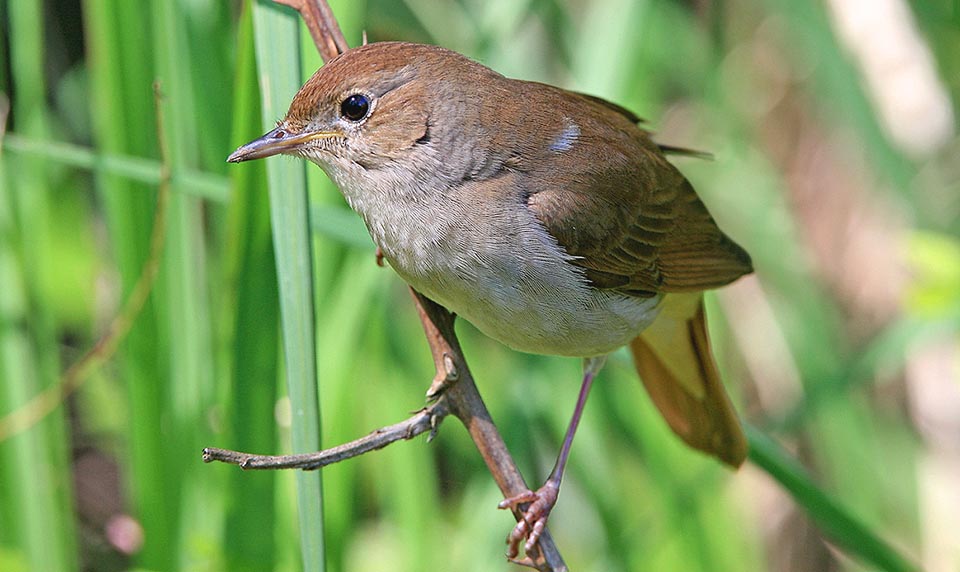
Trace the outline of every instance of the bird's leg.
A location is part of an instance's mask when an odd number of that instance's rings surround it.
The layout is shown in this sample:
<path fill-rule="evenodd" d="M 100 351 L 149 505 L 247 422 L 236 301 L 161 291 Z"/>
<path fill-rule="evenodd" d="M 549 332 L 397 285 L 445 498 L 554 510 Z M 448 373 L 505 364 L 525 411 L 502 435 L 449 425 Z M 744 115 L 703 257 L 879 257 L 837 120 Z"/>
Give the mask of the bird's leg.
<path fill-rule="evenodd" d="M 594 378 L 605 362 L 606 355 L 584 358 L 583 379 L 576 405 L 559 454 L 554 467 L 545 483 L 536 491 L 527 491 L 519 495 L 504 500 L 498 505 L 500 509 L 513 508 L 525 503 L 530 503 L 523 511 L 523 517 L 507 538 L 507 557 L 514 561 L 519 553 L 520 542 L 526 539 L 524 550 L 526 554 L 535 546 L 546 525 L 547 519 L 557 500 L 560 485 L 571 447 Z"/>

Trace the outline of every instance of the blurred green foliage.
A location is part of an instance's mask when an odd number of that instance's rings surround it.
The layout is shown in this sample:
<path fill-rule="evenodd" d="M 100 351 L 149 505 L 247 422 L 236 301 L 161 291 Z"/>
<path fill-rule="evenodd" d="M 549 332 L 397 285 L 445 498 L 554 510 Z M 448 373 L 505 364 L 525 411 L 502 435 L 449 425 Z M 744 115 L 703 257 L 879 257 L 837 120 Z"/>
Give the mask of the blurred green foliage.
<path fill-rule="evenodd" d="M 318 435 L 318 427 L 291 425 L 286 378 L 304 395 L 318 388 L 323 444 L 337 444 L 399 419 L 420 406 L 433 369 L 412 303 L 399 279 L 377 265 L 365 230 L 318 168 L 281 158 L 266 164 L 224 165 L 226 154 L 281 116 L 297 82 L 270 84 L 287 73 L 305 79 L 320 63 L 307 33 L 292 34 L 294 14 L 264 1 L 156 0 L 12 0 L 1 3 L 0 86 L 10 107 L 0 160 L 0 417 L 22 410 L 95 344 L 126 299 L 146 263 L 158 187 L 168 171 L 171 194 L 160 273 L 151 298 L 116 355 L 50 414 L 0 441 L 0 571 L 143 570 L 508 570 L 500 551 L 512 517 L 494 509 L 500 495 L 464 430 L 449 420 L 432 443 L 414 440 L 323 470 L 321 527 L 316 476 L 248 472 L 199 462 L 203 445 L 277 454 Z M 897 144 L 851 41 L 838 33 L 832 2 L 629 0 L 343 0 L 331 3 L 350 42 L 396 39 L 437 43 L 462 52 L 508 75 L 553 83 L 609 98 L 648 118 L 663 142 L 713 151 L 715 162 L 679 161 L 723 227 L 753 254 L 758 275 L 709 298 L 713 332 L 731 393 L 751 428 L 755 463 L 734 475 L 678 443 L 644 395 L 626 355 L 611 358 L 587 409 L 551 530 L 573 570 L 904 570 L 915 560 L 928 570 L 955 570 L 959 564 L 955 509 L 957 473 L 958 329 L 960 322 L 960 141 L 955 134 L 922 154 Z M 461 323 L 458 329 L 482 393 L 529 483 L 540 483 L 549 471 L 577 393 L 578 360 L 516 354 Z M 960 13 L 955 3 L 917 0 L 902 5 L 921 51 L 929 50 L 939 84 L 923 87 L 944 92 L 954 121 L 960 89 Z M 283 262 L 273 247 L 297 232 L 296 223 L 313 230 L 294 256 L 312 256 L 312 275 Z M 281 339 L 281 316 L 302 318 L 300 342 L 317 370 L 290 362 L 291 332 Z M 167 163 L 163 164 L 152 83 L 161 85 Z M 270 229 L 283 202 L 296 222 Z M 820 537 L 821 529 L 843 544 L 846 558 Z M 306 195 L 276 180 L 306 179 Z M 313 290 L 291 299 L 291 284 L 305 286 Z M 800 463 L 789 461 L 775 441 L 793 450 Z"/>

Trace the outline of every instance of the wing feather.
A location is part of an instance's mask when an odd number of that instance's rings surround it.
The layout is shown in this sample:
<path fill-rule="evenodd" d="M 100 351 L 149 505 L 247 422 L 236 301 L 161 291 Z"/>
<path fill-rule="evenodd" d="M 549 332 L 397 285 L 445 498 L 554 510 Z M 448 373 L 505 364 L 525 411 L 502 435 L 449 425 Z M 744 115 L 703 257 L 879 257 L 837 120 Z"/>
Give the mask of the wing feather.
<path fill-rule="evenodd" d="M 568 151 L 564 170 L 556 170 L 554 161 L 563 159 L 532 156 L 523 161 L 525 186 L 529 191 L 527 203 L 538 219 L 597 287 L 616 289 L 632 295 L 649 296 L 656 293 L 697 291 L 722 286 L 753 270 L 747 253 L 722 232 L 689 183 L 666 159 L 662 151 L 622 108 L 585 96 L 578 111 L 580 137 Z"/>

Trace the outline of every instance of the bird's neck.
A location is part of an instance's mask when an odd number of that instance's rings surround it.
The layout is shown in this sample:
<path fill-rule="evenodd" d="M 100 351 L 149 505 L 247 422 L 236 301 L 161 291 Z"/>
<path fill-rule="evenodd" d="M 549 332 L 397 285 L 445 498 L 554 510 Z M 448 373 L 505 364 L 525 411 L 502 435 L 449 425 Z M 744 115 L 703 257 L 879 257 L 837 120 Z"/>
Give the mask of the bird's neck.
<path fill-rule="evenodd" d="M 320 164 L 338 187 L 352 209 L 361 216 L 373 240 L 382 250 L 388 260 L 402 275 L 426 271 L 420 267 L 436 259 L 431 253 L 446 232 L 445 228 L 450 219 L 443 214 L 449 208 L 447 194 L 440 188 L 428 188 L 425 183 L 415 184 L 416 174 L 405 170 L 386 167 L 373 172 L 355 163 L 333 166 Z"/>

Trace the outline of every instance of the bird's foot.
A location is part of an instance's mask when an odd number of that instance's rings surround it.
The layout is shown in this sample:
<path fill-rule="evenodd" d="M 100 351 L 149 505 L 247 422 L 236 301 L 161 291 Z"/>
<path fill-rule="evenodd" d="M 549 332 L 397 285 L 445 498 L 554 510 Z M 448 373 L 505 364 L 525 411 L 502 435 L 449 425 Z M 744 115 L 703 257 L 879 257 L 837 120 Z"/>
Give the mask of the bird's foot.
<path fill-rule="evenodd" d="M 536 491 L 528 491 L 499 502 L 498 509 L 522 510 L 522 516 L 507 538 L 507 558 L 519 564 L 527 564 L 526 560 L 517 560 L 521 541 L 525 540 L 523 553 L 528 554 L 533 550 L 545 528 L 548 517 L 557 501 L 559 490 L 559 480 L 551 479 L 547 480 L 543 486 Z M 526 503 L 530 504 L 524 509 L 519 506 Z"/>

